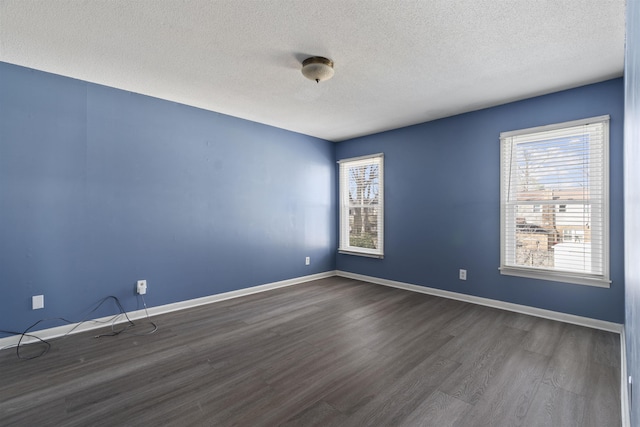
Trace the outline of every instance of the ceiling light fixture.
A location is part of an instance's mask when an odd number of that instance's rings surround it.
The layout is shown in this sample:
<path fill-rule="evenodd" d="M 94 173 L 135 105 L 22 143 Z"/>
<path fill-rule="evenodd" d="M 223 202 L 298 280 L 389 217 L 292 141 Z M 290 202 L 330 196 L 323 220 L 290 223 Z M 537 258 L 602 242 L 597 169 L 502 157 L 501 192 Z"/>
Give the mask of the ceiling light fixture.
<path fill-rule="evenodd" d="M 302 64 L 302 72 L 304 76 L 311 80 L 315 80 L 318 83 L 329 79 L 334 76 L 333 62 L 329 59 L 317 56 L 305 59 Z"/>

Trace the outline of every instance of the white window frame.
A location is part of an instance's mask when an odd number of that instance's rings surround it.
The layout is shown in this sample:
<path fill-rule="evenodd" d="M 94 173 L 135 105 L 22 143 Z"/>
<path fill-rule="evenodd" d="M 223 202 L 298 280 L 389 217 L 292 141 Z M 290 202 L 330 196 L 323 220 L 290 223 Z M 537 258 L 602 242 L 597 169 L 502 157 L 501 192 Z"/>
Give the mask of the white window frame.
<path fill-rule="evenodd" d="M 383 152 L 371 155 L 363 156 L 339 160 L 339 207 L 340 211 L 339 222 L 339 245 L 338 252 L 344 254 L 356 255 L 377 258 L 384 258 L 384 157 Z M 378 186 L 377 225 L 376 223 L 377 236 L 376 249 L 351 246 L 350 241 L 350 210 L 351 206 L 349 194 L 349 187 L 348 168 L 368 164 L 377 164 L 379 167 Z"/>
<path fill-rule="evenodd" d="M 610 237 L 609 226 L 609 115 L 597 117 L 501 133 L 500 138 L 501 163 L 500 180 L 501 201 L 500 214 L 501 227 L 500 232 L 500 271 L 502 275 L 507 275 L 593 286 L 609 288 L 611 282 L 609 273 L 609 241 Z M 589 204 L 585 204 L 585 208 L 590 211 L 592 222 L 602 221 L 601 225 L 603 237 L 602 247 L 602 274 L 589 274 L 515 265 L 515 259 L 508 259 L 505 245 L 508 233 L 515 233 L 516 227 L 516 214 L 514 209 L 508 209 L 508 182 L 510 175 L 506 169 L 511 153 L 506 152 L 512 148 L 511 137 L 520 136 L 542 132 L 587 125 L 601 122 L 603 126 L 602 182 L 597 183 L 603 187 L 603 205 L 602 212 L 592 212 L 596 210 Z M 515 237 L 511 240 L 515 242 Z"/>

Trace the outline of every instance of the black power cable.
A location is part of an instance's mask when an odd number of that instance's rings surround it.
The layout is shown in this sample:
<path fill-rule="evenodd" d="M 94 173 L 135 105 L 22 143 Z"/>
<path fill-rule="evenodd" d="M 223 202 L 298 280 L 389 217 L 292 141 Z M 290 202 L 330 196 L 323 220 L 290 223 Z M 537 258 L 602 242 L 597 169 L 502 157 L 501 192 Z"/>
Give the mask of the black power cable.
<path fill-rule="evenodd" d="M 5 330 L 0 330 L 1 333 L 16 335 L 20 335 L 16 348 L 16 354 L 19 360 L 31 360 L 45 355 L 51 347 L 51 343 L 28 332 L 41 323 L 46 321 L 59 320 L 69 324 L 75 323 L 64 318 L 59 317 L 57 318 L 49 318 L 39 320 L 30 326 L 22 332 L 18 332 Z M 117 297 L 113 296 L 108 296 L 99 301 L 95 307 L 79 322 L 70 330 L 63 335 L 63 339 L 80 326 L 87 321 L 88 317 L 95 312 L 109 299 L 113 299 L 117 306 L 120 312 L 107 321 L 103 322 L 97 321 L 92 322 L 105 323 L 111 322 L 112 333 L 96 335 L 95 338 L 107 336 L 115 336 L 128 330 L 136 325 L 130 318 Z M 38 340 L 46 346 L 43 351 L 34 356 L 26 357 L 21 354 L 21 348 L 25 345 L 23 341 L 25 337 L 33 338 Z M 116 320 L 123 314 L 127 321 L 127 325 L 123 328 L 119 330 L 115 330 L 115 326 Z M 158 329 L 156 323 L 149 321 L 154 328 L 149 332 L 142 334 L 132 334 L 138 336 L 154 334 Z M 150 319 L 146 304 L 143 296 L 143 303 L 147 319 Z"/>
<path fill-rule="evenodd" d="M 51 346 L 49 342 L 34 335 L 23 332 L 22 333 L 13 331 L 0 330 L 1 333 L 16 335 L 21 335 L 20 339 L 16 347 L 16 353 L 18 358 L 22 360 L 28 360 L 43 356 L 45 354 L 48 352 Z M 22 357 L 20 354 L 20 345 L 22 340 L 24 336 L 34 338 L 38 340 L 46 346 L 42 352 L 34 356 L 30 357 Z"/>

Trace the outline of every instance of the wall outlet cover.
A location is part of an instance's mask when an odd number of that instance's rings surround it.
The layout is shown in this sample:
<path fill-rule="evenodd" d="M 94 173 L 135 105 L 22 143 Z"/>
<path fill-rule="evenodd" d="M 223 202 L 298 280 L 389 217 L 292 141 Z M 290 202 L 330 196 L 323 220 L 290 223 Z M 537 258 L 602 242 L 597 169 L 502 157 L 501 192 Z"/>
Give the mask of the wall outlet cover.
<path fill-rule="evenodd" d="M 32 308 L 33 310 L 40 309 L 44 308 L 44 295 L 35 295 L 37 296 L 32 296 Z"/>

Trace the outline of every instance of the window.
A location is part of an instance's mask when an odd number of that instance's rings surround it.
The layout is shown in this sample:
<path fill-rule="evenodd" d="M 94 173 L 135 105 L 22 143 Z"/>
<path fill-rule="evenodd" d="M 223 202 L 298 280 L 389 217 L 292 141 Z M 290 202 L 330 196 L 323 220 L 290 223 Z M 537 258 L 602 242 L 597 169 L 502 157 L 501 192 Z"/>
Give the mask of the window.
<path fill-rule="evenodd" d="M 608 158 L 609 116 L 593 118 L 529 129 L 501 133 L 501 274 L 512 275 L 605 287 L 609 287 Z"/>
<path fill-rule="evenodd" d="M 344 253 L 382 258 L 384 254 L 383 249 L 384 222 L 383 175 L 383 154 L 377 154 L 369 156 L 347 159 L 339 161 L 340 209 L 340 235 L 339 252 Z"/>

